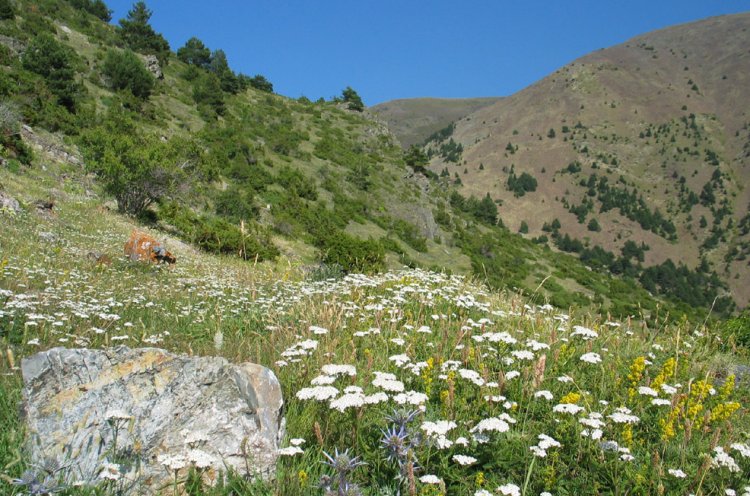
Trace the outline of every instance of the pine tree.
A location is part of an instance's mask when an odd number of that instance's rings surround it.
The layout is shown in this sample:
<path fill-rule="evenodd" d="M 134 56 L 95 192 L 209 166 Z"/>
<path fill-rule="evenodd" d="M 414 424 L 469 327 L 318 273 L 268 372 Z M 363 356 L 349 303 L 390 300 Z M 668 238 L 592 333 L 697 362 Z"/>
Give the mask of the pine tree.
<path fill-rule="evenodd" d="M 156 33 L 149 23 L 152 13 L 143 1 L 138 1 L 133 6 L 126 18 L 119 21 L 121 27 L 120 34 L 127 46 L 133 50 L 142 53 L 156 55 L 161 63 L 166 63 L 170 49 L 168 42 L 160 33 Z"/>
<path fill-rule="evenodd" d="M 203 68 L 207 68 L 211 62 L 211 53 L 201 40 L 195 37 L 191 37 L 177 52 L 178 59 L 188 64 L 197 66 Z"/>
<path fill-rule="evenodd" d="M 365 109 L 364 104 L 361 98 L 355 90 L 348 86 L 342 91 L 342 98 L 345 103 L 348 103 L 348 109 L 361 112 Z"/>

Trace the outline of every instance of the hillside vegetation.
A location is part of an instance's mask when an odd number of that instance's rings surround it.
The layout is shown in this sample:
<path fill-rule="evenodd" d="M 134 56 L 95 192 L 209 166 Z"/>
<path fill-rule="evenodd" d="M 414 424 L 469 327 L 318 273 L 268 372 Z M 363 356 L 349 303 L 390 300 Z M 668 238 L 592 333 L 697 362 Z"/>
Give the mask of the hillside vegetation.
<path fill-rule="evenodd" d="M 507 205 L 539 196 L 546 183 L 519 163 L 507 165 L 508 204 L 472 187 L 461 163 L 472 150 L 465 118 L 435 134 L 426 147 L 403 150 L 388 130 L 369 115 L 354 89 L 346 87 L 335 101 L 292 100 L 276 94 L 265 76 L 235 74 L 220 48 L 209 49 L 196 37 L 174 51 L 150 24 L 148 7 L 139 2 L 117 27 L 109 24 L 109 10 L 100 0 L 0 1 L 0 201 L 0 445 L 0 492 L 7 494 L 122 495 L 141 461 L 137 450 L 118 454 L 116 446 L 106 446 L 101 479 L 78 481 L 74 467 L 30 466 L 24 444 L 24 424 L 17 411 L 23 388 L 18 364 L 25 356 L 54 347 L 155 346 L 186 354 L 223 356 L 235 363 L 250 361 L 269 367 L 281 380 L 288 432 L 272 481 L 229 475 L 215 488 L 204 485 L 200 466 L 187 462 L 169 468 L 175 482 L 163 494 L 216 495 L 330 495 L 733 494 L 749 494 L 750 316 L 730 314 L 732 305 L 710 259 L 697 268 L 652 264 L 653 247 L 627 238 L 616 256 L 568 234 L 568 220 L 551 219 L 536 232 L 535 217 L 513 226 Z M 584 178 L 589 162 L 578 161 L 555 175 L 585 180 L 587 200 L 620 206 L 627 222 L 649 222 L 648 232 L 671 243 L 682 242 L 682 228 L 616 179 Z M 123 245 L 134 228 L 159 238 L 178 259 L 174 267 L 133 262 L 122 256 Z M 574 209 L 593 233 L 599 232 L 587 209 Z M 710 191 L 724 199 L 723 172 Z M 523 144 L 502 145 L 510 156 L 520 155 Z"/>
<path fill-rule="evenodd" d="M 512 231 L 522 230 L 528 238 L 547 236 L 547 243 L 562 251 L 575 252 L 591 268 L 617 274 L 627 272 L 618 258 L 634 244 L 643 249 L 638 262 L 649 269 L 630 272 L 652 293 L 676 296 L 705 306 L 716 294 L 690 295 L 690 287 L 726 287 L 737 304 L 743 307 L 750 301 L 748 250 L 750 193 L 747 187 L 750 155 L 750 117 L 741 102 L 750 99 L 750 63 L 746 48 L 750 40 L 750 14 L 738 14 L 682 25 L 639 36 L 623 44 L 592 53 L 565 66 L 531 86 L 459 120 L 434 137 L 424 150 L 431 157 L 430 170 L 459 184 L 462 195 L 486 196 L 502 204 L 497 214 Z M 552 223 L 560 223 L 559 235 L 549 236 Z"/>
<path fill-rule="evenodd" d="M 484 195 L 463 197 L 446 181 L 426 168 L 423 154 L 402 150 L 386 127 L 369 116 L 355 90 L 348 87 L 333 101 L 292 100 L 272 93 L 273 84 L 261 75 L 249 76 L 233 72 L 222 49 L 210 49 L 195 37 L 173 52 L 149 23 L 150 10 L 139 2 L 118 27 L 107 24 L 99 3 L 48 0 L 41 2 L 18 2 L 12 14 L 0 22 L 2 61 L 0 92 L 4 95 L 3 174 L 33 177 L 48 159 L 37 152 L 55 148 L 68 164 L 63 175 L 90 184 L 89 192 L 145 225 L 156 226 L 207 252 L 234 255 L 254 263 L 286 258 L 313 268 L 318 263 L 333 275 L 409 266 L 477 275 L 494 288 L 512 287 L 563 308 L 573 304 L 601 309 L 614 315 L 653 318 L 666 312 L 673 318 L 703 315 L 713 307 L 713 315 L 729 312 L 733 307 L 709 272 L 691 280 L 679 274 L 678 284 L 689 286 L 693 296 L 674 290 L 657 299 L 628 271 L 612 275 L 589 270 L 574 257 L 548 248 L 545 234 L 530 240 L 505 227 L 494 200 Z M 623 254 L 620 261 L 625 267 L 641 263 L 632 255 Z M 460 152 L 450 141 L 441 152 L 447 157 Z M 41 195 L 55 199 L 55 190 Z"/>
<path fill-rule="evenodd" d="M 6 191 L 17 195 L 27 210 L 17 214 L 2 213 L 0 280 L 0 489 L 5 495 L 56 489 L 60 495 L 113 494 L 129 486 L 131 470 L 137 470 L 137 453 L 113 453 L 117 471 L 95 481 L 78 481 L 72 464 L 62 468 L 28 466 L 23 446 L 24 430 L 16 405 L 21 398 L 20 361 L 26 356 L 51 347 L 155 346 L 182 353 L 223 356 L 236 363 L 250 361 L 270 367 L 282 382 L 288 431 L 273 482 L 230 477 L 213 489 L 202 485 L 200 469 L 188 463 L 172 470 L 175 482 L 163 494 L 372 495 L 418 494 L 443 495 L 618 493 L 627 487 L 629 494 L 719 494 L 731 489 L 742 495 L 750 468 L 748 350 L 750 329 L 746 316 L 718 326 L 681 322 L 669 325 L 663 315 L 649 324 L 631 319 L 619 320 L 537 304 L 512 291 L 494 292 L 469 279 L 415 269 L 341 277 L 288 264 L 250 264 L 238 258 L 204 253 L 162 232 L 153 231 L 179 259 L 174 267 L 143 264 L 115 256 L 134 225 L 131 220 L 107 209 L 76 182 L 66 179 L 52 212 L 34 209 L 30 200 L 58 186 L 62 170 L 53 162 L 44 175 L 7 177 Z M 111 263 L 87 255 L 113 253 Z"/>

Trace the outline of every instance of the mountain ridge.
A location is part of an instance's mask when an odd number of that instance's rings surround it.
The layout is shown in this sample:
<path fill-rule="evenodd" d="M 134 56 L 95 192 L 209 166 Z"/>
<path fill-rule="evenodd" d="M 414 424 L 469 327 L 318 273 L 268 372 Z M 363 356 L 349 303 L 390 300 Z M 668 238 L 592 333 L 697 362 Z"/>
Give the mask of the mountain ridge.
<path fill-rule="evenodd" d="M 498 215 L 515 231 L 523 221 L 529 225 L 529 236 L 543 234 L 542 226 L 559 217 L 564 232 L 617 253 L 627 238 L 646 243 L 653 248 L 646 252 L 646 264 L 660 264 L 668 259 L 696 266 L 704 256 L 718 269 L 744 306 L 750 295 L 741 281 L 748 272 L 743 260 L 723 263 L 732 245 L 746 251 L 747 236 L 730 231 L 745 217 L 750 194 L 744 186 L 748 177 L 747 112 L 735 103 L 749 99 L 750 56 L 742 40 L 749 40 L 750 13 L 718 17 L 668 28 L 636 37 L 624 43 L 583 56 L 528 87 L 457 121 L 452 136 L 432 145 L 431 171 L 460 176 L 463 192 L 477 196 L 488 194 L 503 204 Z M 579 185 L 585 174 L 598 173 L 615 180 L 622 175 L 629 188 L 637 188 L 653 213 L 657 209 L 676 224 L 678 245 L 641 227 L 632 220 L 611 212 L 605 213 L 602 232 L 588 231 L 567 208 L 585 199 L 586 188 Z M 687 212 L 679 212 L 680 182 L 697 196 L 710 181 L 715 167 L 723 174 L 714 189 L 723 191 L 714 205 L 696 205 Z M 725 199 L 730 203 L 732 226 L 725 213 L 718 225 L 727 240 L 717 247 L 704 250 L 699 247 L 713 234 L 698 229 L 695 222 L 702 216 L 711 221 L 723 216 L 713 214 Z M 537 191 L 521 197 L 508 190 L 507 181 L 510 169 L 530 174 L 540 183 Z M 450 139 L 464 147 L 459 163 L 447 161 L 436 151 Z M 566 175 L 563 168 L 576 161 L 583 165 L 584 171 Z M 600 204 L 596 201 L 586 218 L 598 217 Z M 661 125 L 663 137 L 649 140 L 644 134 L 654 133 Z M 720 163 L 716 166 L 706 164 L 707 155 Z"/>

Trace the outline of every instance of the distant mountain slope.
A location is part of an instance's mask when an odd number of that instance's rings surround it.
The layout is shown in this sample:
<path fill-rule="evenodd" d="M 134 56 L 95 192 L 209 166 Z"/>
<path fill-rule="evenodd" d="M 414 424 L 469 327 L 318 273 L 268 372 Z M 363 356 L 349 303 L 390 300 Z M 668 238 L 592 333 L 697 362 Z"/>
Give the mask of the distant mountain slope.
<path fill-rule="evenodd" d="M 714 18 L 656 31 L 578 59 L 531 86 L 459 120 L 452 135 L 428 147 L 433 172 L 459 179 L 465 193 L 480 197 L 488 194 L 502 205 L 499 214 L 512 231 L 528 225 L 528 236 L 543 235 L 557 218 L 561 225 L 558 238 L 570 237 L 619 255 L 627 241 L 648 245 L 644 264 L 652 266 L 670 260 L 692 267 L 709 265 L 729 286 L 739 304 L 746 305 L 750 299 L 748 256 L 750 252 L 748 205 L 750 201 L 750 106 L 750 13 Z M 517 179 L 524 173 L 536 180 L 535 190 L 526 192 Z M 458 149 L 459 157 L 445 152 Z"/>
<path fill-rule="evenodd" d="M 373 106 L 369 109 L 387 123 L 390 128 L 404 148 L 421 143 L 433 133 L 448 126 L 450 123 L 478 110 L 496 102 L 501 98 L 495 97 L 469 98 L 460 99 L 428 98 L 400 99 L 390 101 Z"/>

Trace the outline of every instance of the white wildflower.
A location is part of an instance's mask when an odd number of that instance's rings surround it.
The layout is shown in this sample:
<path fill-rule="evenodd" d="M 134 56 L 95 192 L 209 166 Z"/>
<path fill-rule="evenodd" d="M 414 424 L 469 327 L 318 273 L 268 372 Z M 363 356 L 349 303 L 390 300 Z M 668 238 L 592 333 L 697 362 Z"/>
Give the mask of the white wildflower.
<path fill-rule="evenodd" d="M 401 367 L 407 363 L 411 361 L 411 360 L 408 356 L 404 354 L 399 354 L 401 355 L 394 355 L 390 357 L 389 358 L 390 361 L 394 362 L 397 367 Z"/>
<path fill-rule="evenodd" d="M 507 380 L 511 380 L 520 376 L 521 375 L 519 371 L 513 370 L 514 371 L 510 371 L 505 374 L 505 379 Z"/>
<path fill-rule="evenodd" d="M 484 381 L 478 372 L 470 369 L 459 369 L 458 372 L 460 377 L 469 380 L 478 386 L 482 386 L 484 383 Z"/>
<path fill-rule="evenodd" d="M 346 364 L 327 364 L 322 367 L 322 372 L 327 375 L 332 376 L 346 375 L 351 377 L 356 376 L 356 370 L 355 366 Z"/>
<path fill-rule="evenodd" d="M 188 461 L 192 464 L 199 469 L 204 469 L 208 468 L 214 464 L 217 460 L 211 455 L 202 450 L 198 449 L 193 449 L 188 452 L 187 457 Z"/>
<path fill-rule="evenodd" d="M 668 469 L 668 474 L 671 475 L 676 478 L 686 478 L 687 474 L 683 471 L 679 469 Z"/>
<path fill-rule="evenodd" d="M 655 390 L 649 387 L 642 386 L 638 388 L 638 392 L 640 395 L 656 397 L 658 396 L 658 392 Z"/>
<path fill-rule="evenodd" d="M 471 465 L 475 463 L 477 460 L 476 458 L 470 456 L 457 454 L 452 457 L 452 460 L 460 465 L 465 466 Z"/>
<path fill-rule="evenodd" d="M 750 458 L 750 445 L 746 444 L 738 443 L 734 443 L 730 445 L 730 448 L 736 451 L 738 451 L 743 458 Z"/>
<path fill-rule="evenodd" d="M 598 333 L 591 329 L 581 326 L 577 325 L 574 326 L 574 330 L 571 334 L 571 336 L 581 336 L 585 340 L 593 339 L 598 337 Z"/>
<path fill-rule="evenodd" d="M 550 391 L 546 390 L 541 390 L 534 393 L 534 397 L 537 398 L 543 398 L 549 401 L 551 401 L 552 400 L 554 396 L 553 395 Z"/>
<path fill-rule="evenodd" d="M 292 446 L 288 447 L 279 449 L 276 450 L 276 454 L 280 456 L 293 456 L 295 455 L 305 453 L 302 449 L 297 446 Z"/>
<path fill-rule="evenodd" d="M 311 380 L 311 384 L 314 386 L 318 386 L 329 385 L 335 382 L 336 378 L 335 376 L 327 375 L 319 375 Z"/>
<path fill-rule="evenodd" d="M 521 492 L 519 486 L 509 483 L 498 487 L 496 491 L 505 496 L 521 496 Z"/>
<path fill-rule="evenodd" d="M 640 421 L 639 417 L 631 414 L 631 410 L 625 407 L 620 407 L 616 409 L 614 413 L 609 415 L 608 418 L 609 418 L 616 423 L 625 423 L 632 424 L 636 423 Z"/>
<path fill-rule="evenodd" d="M 311 388 L 303 388 L 298 391 L 295 396 L 301 400 L 307 400 L 314 399 L 320 401 L 324 401 L 335 397 L 339 394 L 339 390 L 332 386 L 316 386 Z"/>
<path fill-rule="evenodd" d="M 564 403 L 566 404 L 558 404 L 553 407 L 553 411 L 556 413 L 565 413 L 575 415 L 582 411 L 586 410 L 584 407 L 574 404 Z"/>
<path fill-rule="evenodd" d="M 441 484 L 442 480 L 436 476 L 431 474 L 426 474 L 428 475 L 424 475 L 419 478 L 420 482 L 424 483 L 425 484 Z"/>
<path fill-rule="evenodd" d="M 580 357 L 580 360 L 589 363 L 594 364 L 603 362 L 601 357 L 598 353 L 592 352 L 588 352 L 590 353 L 586 353 Z"/>

